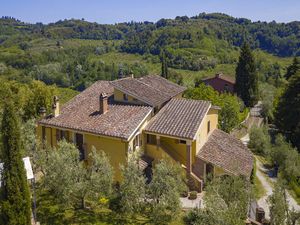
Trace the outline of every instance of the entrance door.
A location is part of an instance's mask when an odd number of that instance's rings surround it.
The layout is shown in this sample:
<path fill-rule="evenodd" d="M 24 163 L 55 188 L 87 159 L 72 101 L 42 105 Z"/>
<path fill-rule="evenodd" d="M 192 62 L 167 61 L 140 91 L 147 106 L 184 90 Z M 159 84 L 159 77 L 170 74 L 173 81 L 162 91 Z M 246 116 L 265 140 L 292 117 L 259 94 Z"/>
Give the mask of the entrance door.
<path fill-rule="evenodd" d="M 79 151 L 80 156 L 80 160 L 84 160 L 84 155 L 83 140 L 83 134 L 76 133 L 76 138 L 75 136 L 76 140 L 76 145 Z"/>
<path fill-rule="evenodd" d="M 206 163 L 206 176 L 208 180 L 211 180 L 213 177 L 214 168 L 213 165 L 208 163 L 207 165 Z"/>

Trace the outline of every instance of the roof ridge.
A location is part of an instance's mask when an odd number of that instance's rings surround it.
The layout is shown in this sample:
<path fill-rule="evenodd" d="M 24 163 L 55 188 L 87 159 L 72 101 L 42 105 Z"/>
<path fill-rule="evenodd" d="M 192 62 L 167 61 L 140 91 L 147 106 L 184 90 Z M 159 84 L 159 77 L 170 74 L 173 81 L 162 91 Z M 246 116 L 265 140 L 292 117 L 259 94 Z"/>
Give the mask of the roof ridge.
<path fill-rule="evenodd" d="M 171 101 L 190 101 L 199 102 L 203 102 L 207 103 L 212 104 L 211 101 L 207 100 L 197 99 L 190 99 L 182 97 L 183 98 L 172 98 Z"/>
<path fill-rule="evenodd" d="M 112 86 L 117 88 L 122 91 L 129 94 L 129 95 L 133 95 L 132 96 L 145 102 L 150 105 L 152 105 L 153 104 L 149 102 L 145 99 L 141 97 L 136 95 L 131 91 L 127 89 L 125 89 L 121 87 L 116 83 L 122 79 L 119 79 L 111 82 Z M 164 97 L 170 98 L 170 96 L 165 93 L 160 91 L 145 83 L 140 81 L 138 78 L 129 78 L 139 83 L 147 86 L 147 88 L 151 89 L 151 90 L 156 92 L 157 94 L 157 92 Z"/>
<path fill-rule="evenodd" d="M 135 104 L 137 105 L 133 104 L 118 104 L 115 103 L 111 104 L 108 105 L 112 106 L 125 106 L 132 107 L 147 108 L 153 108 L 151 106 L 143 105 L 139 105 Z"/>
<path fill-rule="evenodd" d="M 173 85 L 175 85 L 179 87 L 184 87 L 182 86 L 177 84 L 177 83 L 170 81 L 167 79 L 161 76 L 154 74 L 151 74 L 138 78 L 137 79 L 144 84 L 145 84 L 151 87 L 153 86 L 148 85 L 148 84 L 141 81 L 140 79 L 143 79 L 144 77 L 148 77 L 152 76 L 161 78 L 165 80 L 169 83 Z M 159 90 L 160 89 L 155 88 L 155 90 L 158 90 L 159 92 L 163 92 Z M 174 97 L 172 96 L 167 94 L 169 97 Z M 167 93 L 163 93 L 165 94 Z"/>
<path fill-rule="evenodd" d="M 140 79 L 144 77 L 141 77 L 139 78 L 133 78 L 135 79 L 139 82 L 142 83 L 147 86 L 155 90 L 156 91 L 157 91 L 164 94 L 165 95 L 169 96 L 167 97 L 173 97 L 163 92 L 158 89 L 153 87 L 154 86 L 151 86 L 148 84 L 141 81 Z M 145 77 L 150 76 L 158 76 L 156 75 L 149 75 L 145 76 Z"/>

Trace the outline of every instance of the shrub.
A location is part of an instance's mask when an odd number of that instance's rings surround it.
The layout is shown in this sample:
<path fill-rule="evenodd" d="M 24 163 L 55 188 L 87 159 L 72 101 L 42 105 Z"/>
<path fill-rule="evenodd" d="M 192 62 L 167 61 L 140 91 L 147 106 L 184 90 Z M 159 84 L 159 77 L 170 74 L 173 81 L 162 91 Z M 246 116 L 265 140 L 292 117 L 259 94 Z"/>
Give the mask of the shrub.
<path fill-rule="evenodd" d="M 195 191 L 191 191 L 193 192 L 190 192 L 188 199 L 193 200 L 197 199 L 197 192 Z"/>
<path fill-rule="evenodd" d="M 256 127 L 253 127 L 250 132 L 250 140 L 248 146 L 254 153 L 261 155 L 268 155 L 270 147 L 270 137 L 266 128 L 264 127 L 260 128 Z"/>
<path fill-rule="evenodd" d="M 188 197 L 188 191 L 183 191 L 180 196 L 185 198 Z"/>
<path fill-rule="evenodd" d="M 290 186 L 295 193 L 298 198 L 300 198 L 300 186 L 296 180 L 297 179 L 293 179 L 290 184 Z"/>

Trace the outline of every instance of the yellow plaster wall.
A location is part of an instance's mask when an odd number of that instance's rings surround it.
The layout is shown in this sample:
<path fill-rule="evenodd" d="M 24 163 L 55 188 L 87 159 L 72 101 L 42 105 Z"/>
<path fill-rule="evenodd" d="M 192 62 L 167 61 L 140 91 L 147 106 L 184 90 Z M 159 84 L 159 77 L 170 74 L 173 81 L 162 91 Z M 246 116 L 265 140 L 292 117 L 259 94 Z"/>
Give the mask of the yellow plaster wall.
<path fill-rule="evenodd" d="M 197 140 L 196 149 L 196 154 L 198 153 L 201 148 L 206 142 L 210 134 L 217 128 L 218 124 L 218 110 L 214 109 L 210 109 L 209 111 L 203 120 L 199 130 L 198 131 L 196 135 L 196 142 Z M 208 121 L 210 121 L 210 131 L 211 132 L 207 133 L 208 125 Z"/>
<path fill-rule="evenodd" d="M 214 167 L 214 176 L 221 176 L 227 174 L 229 174 L 225 172 L 222 168 L 215 166 Z"/>
<path fill-rule="evenodd" d="M 87 133 L 83 134 L 84 145 L 85 143 L 87 148 L 87 153 L 88 155 L 91 151 L 93 145 L 97 150 L 102 150 L 109 156 L 110 162 L 114 169 L 115 175 L 115 180 L 120 181 L 121 175 L 119 165 L 122 164 L 126 164 L 127 160 L 127 155 L 128 143 L 116 138 L 110 138 L 101 136 L 97 136 Z M 46 144 L 51 147 L 57 147 L 56 133 L 57 129 L 55 128 L 46 127 L 45 132 L 46 130 Z M 42 126 L 38 124 L 37 131 L 37 136 L 41 141 L 42 135 Z M 75 132 L 69 130 L 69 140 L 67 141 L 73 142 L 73 137 Z M 50 138 L 52 134 L 52 139 Z"/>
<path fill-rule="evenodd" d="M 121 91 L 117 89 L 114 89 L 114 100 L 120 102 L 132 103 L 133 104 L 145 105 L 147 104 L 143 102 L 139 100 L 138 100 L 133 97 L 129 95 L 128 96 L 128 101 L 124 101 L 123 96 L 124 93 Z"/>
<path fill-rule="evenodd" d="M 156 147 L 158 146 L 150 144 L 146 144 L 146 154 L 150 156 L 155 159 L 157 158 L 160 159 L 164 156 L 162 155 L 166 155 L 169 157 L 168 153 L 165 153 L 164 149 L 167 148 L 168 151 L 171 152 L 170 154 L 175 160 L 181 164 L 186 165 L 187 161 L 187 154 L 186 156 L 187 148 L 187 144 L 183 144 L 179 143 L 179 139 L 172 138 L 170 137 L 160 136 L 161 149 Z M 191 142 L 192 156 L 192 163 L 194 163 L 196 159 L 196 141 Z"/>
<path fill-rule="evenodd" d="M 185 165 L 186 163 L 186 148 L 187 150 L 186 144 L 181 144 L 178 139 L 169 138 L 165 137 L 162 137 L 160 138 L 162 146 L 166 143 L 166 147 L 167 147 L 169 151 L 173 151 L 176 154 L 174 154 L 176 161 L 177 159 L 180 163 Z"/>
<path fill-rule="evenodd" d="M 175 163 L 177 162 L 172 158 L 160 148 L 156 148 L 158 147 L 155 145 L 151 145 L 147 144 L 146 149 L 146 154 L 154 159 L 154 164 L 159 162 L 159 160 L 164 159 L 170 160 L 174 162 Z"/>
<path fill-rule="evenodd" d="M 109 158 L 110 162 L 114 169 L 115 175 L 115 180 L 120 181 L 121 177 L 120 164 L 125 165 L 126 165 L 127 161 L 127 143 L 123 141 L 120 140 L 122 139 L 115 139 L 103 137 L 88 134 L 84 134 L 84 142 L 87 146 L 87 153 L 88 155 L 91 151 L 93 146 L 99 151 L 104 151 Z"/>
<path fill-rule="evenodd" d="M 133 142 L 137 134 L 140 133 L 141 135 L 142 141 L 142 145 L 139 150 L 142 151 L 144 150 L 144 148 L 146 141 L 146 135 L 143 134 L 143 131 L 144 129 L 147 125 L 151 119 L 152 118 L 152 114 L 151 112 L 148 116 L 139 127 L 134 134 L 130 139 L 128 143 L 128 147 L 129 145 L 131 149 L 134 149 Z"/>

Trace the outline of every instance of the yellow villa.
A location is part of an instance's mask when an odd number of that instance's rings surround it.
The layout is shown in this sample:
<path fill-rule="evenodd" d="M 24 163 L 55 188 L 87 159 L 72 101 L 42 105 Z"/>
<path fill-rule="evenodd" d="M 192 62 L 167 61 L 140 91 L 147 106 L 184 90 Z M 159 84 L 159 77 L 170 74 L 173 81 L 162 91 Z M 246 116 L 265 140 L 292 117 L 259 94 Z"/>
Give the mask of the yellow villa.
<path fill-rule="evenodd" d="M 146 171 L 154 164 L 163 158 L 168 158 L 172 161 L 179 162 L 186 171 L 191 186 L 200 190 L 208 174 L 216 176 L 227 174 L 242 175 L 249 178 L 252 170 L 253 159 L 250 151 L 238 140 L 226 133 L 218 129 L 218 107 L 213 106 L 209 101 L 189 100 L 182 97 L 185 88 L 156 75 L 149 75 L 141 78 L 130 77 L 112 81 L 98 81 L 60 108 L 58 99 L 54 98 L 53 113 L 45 116 L 38 123 L 38 135 L 43 142 L 53 147 L 63 138 L 76 144 L 80 152 L 81 159 L 86 161 L 93 146 L 98 150 L 102 150 L 108 155 L 115 170 L 115 178 L 118 182 L 121 178 L 120 164 L 126 164 L 129 155 L 137 151 L 143 152 L 140 162 L 141 169 Z"/>

